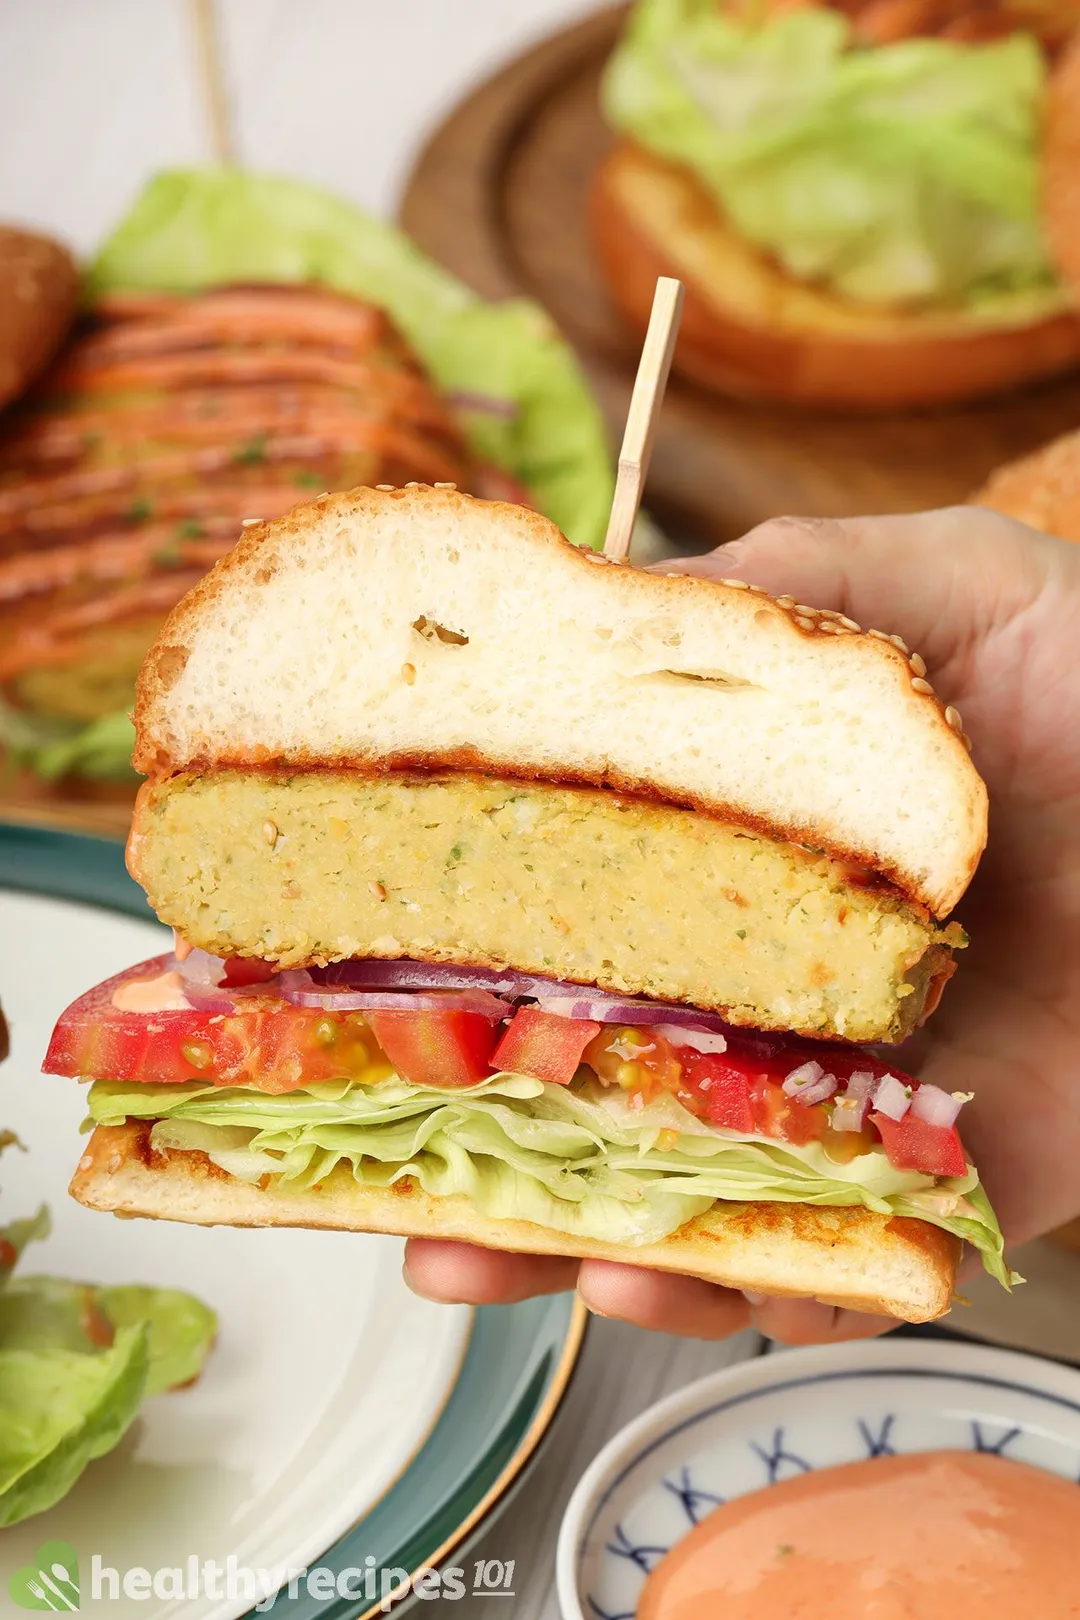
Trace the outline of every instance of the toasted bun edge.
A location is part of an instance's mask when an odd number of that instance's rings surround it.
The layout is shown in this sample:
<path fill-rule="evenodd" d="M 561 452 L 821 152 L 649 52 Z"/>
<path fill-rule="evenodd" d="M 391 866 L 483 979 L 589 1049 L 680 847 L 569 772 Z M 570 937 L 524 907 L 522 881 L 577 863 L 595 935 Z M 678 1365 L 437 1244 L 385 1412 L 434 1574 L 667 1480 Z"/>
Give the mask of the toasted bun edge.
<path fill-rule="evenodd" d="M 829 1209 L 797 1204 L 717 1205 L 661 1242 L 633 1248 L 572 1237 L 520 1220 L 489 1220 L 460 1195 L 433 1199 L 408 1180 L 390 1189 L 363 1187 L 348 1170 L 338 1169 L 317 1189 L 261 1188 L 231 1178 L 201 1153 L 153 1154 L 146 1122 L 97 1127 L 88 1141 L 69 1190 L 85 1206 L 126 1216 L 168 1219 L 196 1225 L 291 1226 L 437 1238 L 514 1252 L 602 1259 L 697 1277 L 723 1286 L 788 1297 L 814 1298 L 838 1307 L 915 1322 L 935 1320 L 949 1310 L 960 1256 L 960 1241 L 935 1226 L 907 1218 L 892 1219 L 861 1209 Z"/>

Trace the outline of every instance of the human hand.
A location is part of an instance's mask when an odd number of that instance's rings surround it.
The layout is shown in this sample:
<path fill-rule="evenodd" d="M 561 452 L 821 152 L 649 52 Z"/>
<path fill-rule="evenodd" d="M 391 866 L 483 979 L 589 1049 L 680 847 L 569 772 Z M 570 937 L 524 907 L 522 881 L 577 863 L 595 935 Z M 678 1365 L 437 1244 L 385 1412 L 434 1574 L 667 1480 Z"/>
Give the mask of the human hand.
<path fill-rule="evenodd" d="M 1080 550 L 980 508 L 957 508 L 923 515 L 847 520 L 773 520 L 715 554 L 660 566 L 710 577 L 737 577 L 903 636 L 924 657 L 939 696 L 960 709 L 991 798 L 991 836 L 987 853 L 958 914 L 972 938 L 939 1010 L 918 1040 L 920 1079 L 976 1094 L 964 1117 L 964 1136 L 1011 1243 L 1030 1239 L 1080 1212 L 1080 658 Z M 462 1245 L 413 1240 L 408 1247 L 407 1278 L 428 1297 L 487 1303 L 576 1287 L 594 1312 L 693 1337 L 720 1338 L 748 1325 L 788 1343 L 871 1336 L 892 1323 L 808 1301 L 751 1298 L 696 1280 L 615 1264 L 497 1253 Z"/>

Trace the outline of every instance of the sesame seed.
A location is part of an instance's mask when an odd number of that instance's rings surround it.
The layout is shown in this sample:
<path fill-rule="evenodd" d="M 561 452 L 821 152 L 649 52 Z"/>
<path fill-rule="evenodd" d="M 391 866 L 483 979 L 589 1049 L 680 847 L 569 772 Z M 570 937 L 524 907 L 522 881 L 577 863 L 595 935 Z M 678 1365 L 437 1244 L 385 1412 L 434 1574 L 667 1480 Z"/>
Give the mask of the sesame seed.
<path fill-rule="evenodd" d="M 850 632 L 861 633 L 861 626 L 855 621 L 844 615 L 838 615 L 838 621 L 844 628 Z"/>
<path fill-rule="evenodd" d="M 242 519 L 241 527 L 245 528 L 259 524 L 264 520 L 258 517 L 250 517 Z"/>
<path fill-rule="evenodd" d="M 890 635 L 887 639 L 902 652 L 906 655 L 910 652 L 903 638 L 897 635 Z"/>
<path fill-rule="evenodd" d="M 829 619 L 821 619 L 816 628 L 821 632 L 827 634 L 838 635 L 843 633 L 842 627 L 838 624 Z"/>
<path fill-rule="evenodd" d="M 388 492 L 394 490 L 395 486 L 387 483 L 375 485 L 376 490 L 383 492 Z"/>
<path fill-rule="evenodd" d="M 806 631 L 813 631 L 817 628 L 816 623 L 813 619 L 802 617 L 797 613 L 793 615 L 793 622 L 800 628 Z"/>
<path fill-rule="evenodd" d="M 387 891 L 383 883 L 377 881 L 373 881 L 368 884 L 369 893 L 379 902 L 385 902 L 387 898 Z"/>
<path fill-rule="evenodd" d="M 416 677 L 416 667 L 411 663 L 405 663 L 401 668 L 401 675 L 406 684 L 410 685 L 414 684 Z"/>
<path fill-rule="evenodd" d="M 817 610 L 807 605 L 796 603 L 794 611 L 798 614 L 815 620 L 817 616 Z"/>
<path fill-rule="evenodd" d="M 944 717 L 948 725 L 955 731 L 962 733 L 963 729 L 962 720 L 960 713 L 956 707 L 950 705 L 946 708 Z"/>
<path fill-rule="evenodd" d="M 961 740 L 964 746 L 969 753 L 972 751 L 973 744 L 969 735 L 965 732 L 961 731 L 959 734 Z"/>
<path fill-rule="evenodd" d="M 731 588 L 742 590 L 747 590 L 751 588 L 745 581 L 738 579 L 726 578 L 721 580 L 721 583 Z"/>
<path fill-rule="evenodd" d="M 611 560 L 601 553 L 593 551 L 583 551 L 581 554 L 588 560 L 594 563 L 606 564 Z"/>
<path fill-rule="evenodd" d="M 884 632 L 870 627 L 866 632 L 868 636 L 881 641 L 890 642 L 892 638 Z"/>
<path fill-rule="evenodd" d="M 925 677 L 926 673 L 926 664 L 922 657 L 916 653 L 912 653 L 909 659 L 909 666 L 913 674 L 919 677 Z"/>
<path fill-rule="evenodd" d="M 933 695 L 933 686 L 927 681 L 919 677 L 914 677 L 911 682 L 912 689 L 923 695 Z"/>
<path fill-rule="evenodd" d="M 275 845 L 278 837 L 278 829 L 273 820 L 267 819 L 262 826 L 262 835 L 265 841 L 272 847 Z"/>
<path fill-rule="evenodd" d="M 775 598 L 776 604 L 783 608 L 790 610 L 796 606 L 795 599 L 789 595 L 782 595 Z"/>
<path fill-rule="evenodd" d="M 436 482 L 433 487 L 437 489 L 457 490 L 457 485 L 453 482 Z"/>
<path fill-rule="evenodd" d="M 419 483 L 416 481 L 408 481 L 404 487 L 408 489 L 412 489 L 420 487 Z"/>
<path fill-rule="evenodd" d="M 750 583 L 747 588 L 754 594 L 768 595 L 769 593 L 765 587 Z"/>

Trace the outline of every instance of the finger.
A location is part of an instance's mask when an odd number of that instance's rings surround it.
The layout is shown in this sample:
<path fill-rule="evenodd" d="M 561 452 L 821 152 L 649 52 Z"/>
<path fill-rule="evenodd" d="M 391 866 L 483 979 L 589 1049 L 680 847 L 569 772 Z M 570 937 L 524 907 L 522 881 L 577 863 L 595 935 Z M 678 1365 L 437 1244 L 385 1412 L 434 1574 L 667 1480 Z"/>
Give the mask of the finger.
<path fill-rule="evenodd" d="M 894 1319 L 831 1306 L 810 1299 L 770 1298 L 753 1294 L 749 1296 L 751 1306 L 751 1325 L 765 1337 L 790 1345 L 825 1344 L 877 1336 L 897 1326 Z"/>
<path fill-rule="evenodd" d="M 884 627 L 917 648 L 939 673 L 963 658 L 971 644 L 1019 616 L 1046 588 L 1080 584 L 1080 561 L 1074 548 L 1003 516 L 981 508 L 957 507 L 933 512 L 895 516 L 836 519 L 777 518 L 764 523 L 739 540 L 703 557 L 679 559 L 658 567 L 708 577 L 742 579 L 811 606 L 836 608 L 866 627 Z"/>
<path fill-rule="evenodd" d="M 572 1290 L 576 1284 L 578 1261 L 567 1258 L 525 1255 L 492 1250 L 464 1243 L 414 1238 L 407 1243 L 403 1272 L 405 1282 L 414 1293 L 444 1303 L 492 1304 L 517 1302 L 533 1296 Z"/>
<path fill-rule="evenodd" d="M 742 1294 L 696 1279 L 606 1261 L 588 1260 L 581 1263 L 577 1289 L 589 1309 L 600 1315 L 630 1322 L 642 1327 L 697 1339 L 723 1339 L 749 1325 L 750 1307 Z"/>

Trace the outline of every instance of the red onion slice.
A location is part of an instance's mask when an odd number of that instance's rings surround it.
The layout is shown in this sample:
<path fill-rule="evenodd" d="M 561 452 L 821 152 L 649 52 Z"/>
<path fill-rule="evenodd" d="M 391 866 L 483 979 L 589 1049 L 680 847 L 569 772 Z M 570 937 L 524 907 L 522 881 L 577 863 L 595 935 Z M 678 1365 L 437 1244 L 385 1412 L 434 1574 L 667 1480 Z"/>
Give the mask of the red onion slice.
<path fill-rule="evenodd" d="M 870 1071 L 858 1070 L 849 1075 L 845 1090 L 845 1095 L 847 1099 L 869 1102 L 872 1098 L 879 1079 Z"/>
<path fill-rule="evenodd" d="M 857 1132 L 862 1130 L 870 1104 L 868 1097 L 853 1097 L 846 1095 L 836 1097 L 830 1122 L 833 1129 L 842 1132 Z"/>
<path fill-rule="evenodd" d="M 278 992 L 275 978 L 239 985 L 226 985 L 224 981 L 227 970 L 227 961 L 197 948 L 192 948 L 181 962 L 175 955 L 170 964 L 181 976 L 185 997 L 194 1009 L 204 1012 L 227 1015 L 237 1011 L 237 1004 L 253 997 L 274 997 Z"/>
<path fill-rule="evenodd" d="M 470 1012 L 501 1021 L 513 1015 L 513 1007 L 487 990 L 464 990 L 414 991 L 336 989 L 316 985 L 305 970 L 287 970 L 279 975 L 277 987 L 282 998 L 293 1005 L 335 1012 L 364 1011 L 449 1012 Z"/>
<path fill-rule="evenodd" d="M 921 1084 L 915 1090 L 911 1099 L 910 1108 L 913 1116 L 931 1125 L 948 1128 L 954 1125 L 962 1107 L 969 1098 L 969 1094 L 959 1093 L 949 1093 L 931 1084 Z"/>
<path fill-rule="evenodd" d="M 826 1100 L 836 1092 L 838 1084 L 837 1076 L 825 1072 L 818 1061 L 812 1060 L 791 1071 L 782 1083 L 784 1093 L 806 1107 Z"/>
<path fill-rule="evenodd" d="M 873 1101 L 875 1109 L 890 1119 L 898 1122 L 905 1116 L 911 1105 L 912 1088 L 904 1085 L 902 1081 L 892 1074 L 885 1074 L 878 1082 L 873 1095 Z"/>
<path fill-rule="evenodd" d="M 728 1049 L 728 1038 L 722 1033 L 686 1027 L 669 1023 L 653 1025 L 654 1033 L 666 1039 L 674 1046 L 685 1046 L 703 1054 L 721 1054 Z"/>

